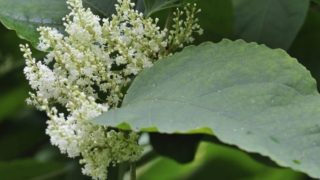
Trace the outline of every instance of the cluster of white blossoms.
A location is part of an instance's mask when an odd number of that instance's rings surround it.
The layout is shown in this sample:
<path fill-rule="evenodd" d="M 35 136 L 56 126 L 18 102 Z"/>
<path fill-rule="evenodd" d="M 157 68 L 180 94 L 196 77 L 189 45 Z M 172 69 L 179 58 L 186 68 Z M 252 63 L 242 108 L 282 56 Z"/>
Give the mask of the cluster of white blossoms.
<path fill-rule="evenodd" d="M 142 149 L 137 142 L 139 137 L 137 133 L 117 130 L 107 127 L 94 124 L 89 121 L 111 108 L 119 106 L 124 95 L 124 90 L 132 80 L 141 70 L 152 66 L 153 62 L 171 53 L 185 44 L 193 41 L 193 33 L 203 33 L 194 14 L 199 12 L 194 5 L 187 5 L 184 10 L 177 10 L 173 23 L 172 30 L 161 30 L 157 25 L 157 19 L 148 18 L 134 9 L 134 4 L 127 0 L 118 0 L 116 7 L 116 13 L 107 19 L 102 19 L 98 16 L 93 14 L 90 9 L 83 7 L 81 0 L 67 0 L 68 7 L 71 11 L 64 19 L 65 32 L 64 34 L 53 28 L 47 27 L 39 27 L 40 37 L 39 49 L 48 53 L 42 62 L 35 60 L 28 45 L 20 45 L 26 60 L 24 72 L 34 92 L 30 93 L 29 103 L 46 112 L 49 118 L 46 132 L 49 136 L 52 144 L 58 146 L 61 152 L 66 154 L 70 157 L 81 157 L 80 163 L 83 164 L 83 173 L 90 176 L 94 179 L 106 179 L 108 165 L 123 162 L 132 162 L 138 159 Z"/>

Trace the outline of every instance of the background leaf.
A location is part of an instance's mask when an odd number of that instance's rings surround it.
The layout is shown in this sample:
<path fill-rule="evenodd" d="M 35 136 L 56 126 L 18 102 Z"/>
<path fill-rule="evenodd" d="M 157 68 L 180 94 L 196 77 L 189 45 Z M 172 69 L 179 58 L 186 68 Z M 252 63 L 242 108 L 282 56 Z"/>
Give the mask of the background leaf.
<path fill-rule="evenodd" d="M 312 74 L 317 80 L 319 82 L 320 78 L 320 42 L 320 13 L 318 8 L 320 7 L 316 6 L 313 6 L 309 11 L 305 23 L 297 37 L 293 43 L 291 48 L 289 49 L 289 53 L 293 56 L 298 58 L 301 63 L 308 69 L 310 70 Z M 318 84 L 318 90 L 319 88 L 319 83 Z"/>
<path fill-rule="evenodd" d="M 241 38 L 248 41 L 253 41 L 265 44 L 273 48 L 277 48 L 288 49 L 296 36 L 303 23 L 307 13 L 309 5 L 309 0 L 239 0 L 233 0 L 235 11 L 235 33 L 237 38 Z"/>
<path fill-rule="evenodd" d="M 320 97 L 317 91 L 315 80 L 311 77 L 309 72 L 294 59 L 281 50 L 272 50 L 262 45 L 240 41 L 233 42 L 225 40 L 218 44 L 206 43 L 199 46 L 186 48 L 182 52 L 158 62 L 152 68 L 144 70 L 135 80 L 129 89 L 121 108 L 105 113 L 95 121 L 99 123 L 114 126 L 126 122 L 135 130 L 146 130 L 151 131 L 155 129 L 163 133 L 186 132 L 197 129 L 197 132 L 201 132 L 201 128 L 209 128 L 222 142 L 235 145 L 248 152 L 256 152 L 269 157 L 280 165 L 305 172 L 314 177 L 320 177 L 320 159 L 316 157 L 320 150 L 320 108 Z M 208 133 L 207 129 L 202 133 Z"/>
<path fill-rule="evenodd" d="M 45 26 L 54 27 L 63 32 L 64 30 L 62 19 L 69 12 L 66 4 L 66 0 L 0 0 L 0 21 L 9 29 L 15 30 L 19 36 L 21 38 L 31 42 L 34 47 L 36 47 L 38 41 L 39 33 L 35 30 L 40 26 Z M 91 8 L 95 12 L 106 17 L 114 12 L 114 5 L 117 0 L 84 0 L 83 2 L 85 6 Z"/>
<path fill-rule="evenodd" d="M 233 5 L 231 0 L 209 0 L 211 1 L 205 0 L 181 0 L 181 3 L 176 5 L 183 5 L 187 3 L 196 3 L 198 8 L 202 11 L 196 15 L 199 20 L 200 25 L 204 30 L 204 34 L 200 36 L 196 36 L 196 44 L 207 41 L 212 41 L 217 42 L 224 38 L 233 38 L 234 26 L 233 28 L 234 20 Z M 167 22 L 167 18 L 173 18 L 169 14 L 176 9 L 174 8 L 170 8 L 159 12 L 155 12 L 151 17 L 156 17 L 160 19 L 159 23 L 158 23 L 161 27 L 165 26 Z"/>
<path fill-rule="evenodd" d="M 66 15 L 68 12 L 65 0 L 53 0 L 55 1 L 47 0 L 0 0 L 0 21 L 9 29 L 15 30 L 20 37 L 29 41 L 34 45 L 36 45 L 39 37 L 38 33 L 36 30 L 37 27 L 42 26 L 47 26 L 54 27 L 58 29 L 62 30 L 62 17 Z"/>
<path fill-rule="evenodd" d="M 320 4 L 320 0 L 310 0 L 315 3 Z"/>
<path fill-rule="evenodd" d="M 171 180 L 181 179 L 188 180 L 194 180 L 199 179 L 203 180 L 222 179 L 233 179 L 231 180 L 243 179 L 278 180 L 288 179 L 293 180 L 298 180 L 307 179 L 303 174 L 291 171 L 287 169 L 275 168 L 266 166 L 255 161 L 244 153 L 236 149 L 210 143 L 202 142 L 200 144 L 194 161 L 186 164 L 180 164 L 168 158 L 162 157 L 158 157 L 138 169 L 138 180 L 164 180 L 162 179 Z"/>
<path fill-rule="evenodd" d="M 197 7 L 201 9 L 201 12 L 196 16 L 199 18 L 199 22 L 200 26 L 204 29 L 204 34 L 196 38 L 196 42 L 212 41 L 217 42 L 224 38 L 232 38 L 234 29 L 234 18 L 233 5 L 231 0 L 185 0 L 184 3 L 196 3 Z"/>
<path fill-rule="evenodd" d="M 180 6 L 179 0 L 143 0 L 144 4 L 144 13 L 146 16 L 150 16 L 155 13 L 166 9 L 170 9 L 171 8 Z"/>
<path fill-rule="evenodd" d="M 117 2 L 117 0 L 83 0 L 83 3 L 85 7 L 89 7 L 93 12 L 105 16 L 103 17 L 108 17 L 114 13 L 115 12 L 115 8 L 114 6 Z"/>

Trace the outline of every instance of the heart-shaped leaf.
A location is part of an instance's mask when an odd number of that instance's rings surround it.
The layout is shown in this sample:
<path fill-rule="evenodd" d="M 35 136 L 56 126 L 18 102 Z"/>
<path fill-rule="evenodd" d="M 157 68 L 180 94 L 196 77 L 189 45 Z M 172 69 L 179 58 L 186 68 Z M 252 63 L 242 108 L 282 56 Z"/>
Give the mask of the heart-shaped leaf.
<path fill-rule="evenodd" d="M 225 40 L 217 44 L 205 43 L 197 47 L 193 46 L 186 48 L 181 52 L 157 62 L 152 68 L 144 70 L 134 81 L 123 101 L 122 107 L 105 113 L 96 119 L 96 123 L 117 127 L 123 127 L 124 122 L 134 130 L 149 131 L 156 131 L 164 133 L 188 133 L 192 132 L 203 133 L 212 133 L 224 143 L 234 145 L 248 152 L 254 152 L 269 157 L 280 165 L 304 172 L 313 177 L 320 178 L 320 117 L 320 96 L 316 88 L 316 83 L 307 70 L 284 51 L 279 49 L 275 50 L 270 49 L 263 45 L 241 41 L 234 41 Z"/>

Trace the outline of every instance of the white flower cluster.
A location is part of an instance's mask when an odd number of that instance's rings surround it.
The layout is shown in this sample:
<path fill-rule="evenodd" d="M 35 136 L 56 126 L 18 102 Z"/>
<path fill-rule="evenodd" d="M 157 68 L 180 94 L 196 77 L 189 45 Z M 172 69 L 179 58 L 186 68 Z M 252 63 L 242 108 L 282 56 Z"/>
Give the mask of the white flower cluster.
<path fill-rule="evenodd" d="M 48 52 L 43 61 L 35 61 L 28 45 L 20 45 L 26 60 L 24 72 L 34 92 L 30 94 L 29 103 L 46 112 L 49 118 L 46 133 L 50 136 L 52 144 L 58 146 L 62 153 L 66 153 L 70 157 L 82 156 L 80 163 L 84 165 L 83 173 L 95 179 L 106 179 L 108 165 L 128 161 L 137 161 L 142 149 L 137 143 L 138 135 L 133 132 L 116 131 L 110 128 L 93 124 L 89 121 L 112 107 L 119 106 L 123 97 L 124 90 L 129 84 L 133 77 L 143 69 L 152 66 L 153 62 L 169 54 L 177 48 L 181 48 L 185 44 L 193 41 L 193 32 L 202 33 L 194 15 L 198 12 L 194 6 L 188 5 L 183 12 L 179 10 L 174 20 L 173 30 L 162 30 L 156 25 L 158 20 L 147 18 L 134 9 L 134 4 L 127 0 L 118 0 L 116 7 L 116 13 L 108 19 L 101 19 L 83 6 L 81 0 L 67 0 L 68 7 L 71 11 L 64 19 L 65 35 L 50 27 L 39 27 L 40 37 L 39 49 Z M 184 11 L 186 14 L 186 22 L 180 19 Z"/>

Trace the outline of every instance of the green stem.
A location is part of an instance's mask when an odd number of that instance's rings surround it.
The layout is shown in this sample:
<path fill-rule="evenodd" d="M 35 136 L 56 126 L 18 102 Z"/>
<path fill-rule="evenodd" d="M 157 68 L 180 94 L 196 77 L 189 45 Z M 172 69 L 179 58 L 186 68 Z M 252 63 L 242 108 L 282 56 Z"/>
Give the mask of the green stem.
<path fill-rule="evenodd" d="M 123 180 L 124 178 L 124 176 L 126 172 L 128 166 L 124 163 L 120 163 L 122 164 L 119 164 L 118 169 L 118 174 L 117 179 L 119 180 Z"/>
<path fill-rule="evenodd" d="M 176 8 L 172 7 L 174 8 L 170 8 L 168 14 L 165 25 L 165 28 L 169 30 L 169 28 L 170 30 L 172 25 L 173 19 L 173 12 L 174 12 Z M 178 0 L 177 2 L 179 8 L 180 7 L 182 2 L 180 1 L 182 0 Z"/>
<path fill-rule="evenodd" d="M 169 11 L 165 24 L 165 28 L 169 30 L 170 28 L 171 30 L 173 15 L 173 13 L 174 11 L 172 7 Z"/>
<path fill-rule="evenodd" d="M 130 180 L 136 180 L 136 163 L 134 162 L 132 162 L 130 166 Z"/>

